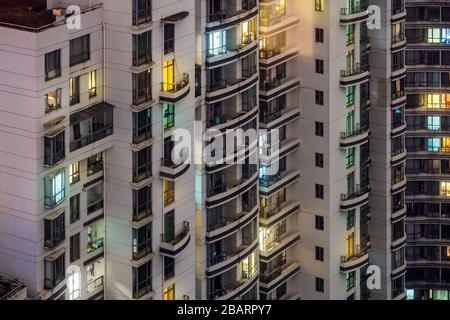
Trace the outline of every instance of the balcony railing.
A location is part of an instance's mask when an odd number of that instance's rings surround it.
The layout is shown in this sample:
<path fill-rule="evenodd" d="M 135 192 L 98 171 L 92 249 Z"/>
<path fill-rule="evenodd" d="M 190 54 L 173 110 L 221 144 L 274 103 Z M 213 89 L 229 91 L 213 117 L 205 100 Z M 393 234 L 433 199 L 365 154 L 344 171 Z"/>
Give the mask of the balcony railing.
<path fill-rule="evenodd" d="M 277 266 L 276 265 L 272 271 L 263 273 L 260 274 L 260 281 L 263 283 L 267 284 L 271 282 L 277 278 L 277 277 L 281 276 L 282 272 L 282 267 L 284 266 L 284 262 L 283 264 Z"/>
<path fill-rule="evenodd" d="M 87 252 L 90 253 L 95 251 L 103 247 L 103 243 L 104 239 L 102 238 L 98 239 L 88 242 L 87 247 Z"/>
<path fill-rule="evenodd" d="M 281 53 L 281 49 L 279 48 L 265 48 L 261 49 L 260 49 L 259 53 L 260 59 L 269 59 Z"/>
<path fill-rule="evenodd" d="M 162 86 L 161 90 L 164 92 L 176 93 L 185 88 L 189 85 L 189 74 L 187 73 L 182 73 L 181 75 L 175 78 L 173 82 L 168 83 L 162 82 Z"/>
<path fill-rule="evenodd" d="M 101 276 L 97 278 L 88 282 L 87 285 L 87 289 L 88 293 L 90 293 L 94 291 L 100 287 L 103 287 L 103 276 Z"/>
<path fill-rule="evenodd" d="M 268 188 L 281 180 L 281 175 L 282 174 L 278 173 L 273 175 L 264 176 L 259 179 L 259 185 L 262 187 Z"/>
<path fill-rule="evenodd" d="M 261 81 L 261 86 L 260 90 L 265 91 L 273 90 L 274 89 L 280 86 L 282 83 L 281 84 L 282 78 L 280 77 L 275 77 L 275 78 L 268 80 Z"/>
<path fill-rule="evenodd" d="M 345 70 L 341 70 L 341 77 L 345 78 L 346 77 L 350 77 L 358 75 L 366 72 L 369 71 L 369 67 L 368 65 L 364 65 L 362 66 L 358 63 L 356 63 L 354 67 L 348 68 Z"/>
<path fill-rule="evenodd" d="M 341 15 L 351 15 L 367 11 L 368 7 L 367 4 L 362 4 L 358 2 L 353 5 L 349 7 L 343 8 L 341 8 Z"/>
<path fill-rule="evenodd" d="M 360 127 L 360 125 L 358 124 L 356 124 L 355 128 L 350 131 L 346 132 L 341 132 L 341 139 L 343 140 L 351 138 L 364 134 L 368 130 L 367 127 Z"/>
<path fill-rule="evenodd" d="M 354 248 L 354 252 L 349 255 L 345 256 L 341 256 L 341 263 L 347 263 L 358 259 L 362 257 L 367 254 L 367 250 L 364 250 L 360 245 L 356 245 Z"/>
<path fill-rule="evenodd" d="M 169 234 L 161 234 L 161 241 L 172 245 L 176 245 L 177 244 L 189 234 L 189 222 L 187 221 L 183 221 L 183 224 L 182 229 L 177 235 Z"/>
<path fill-rule="evenodd" d="M 346 201 L 355 199 L 360 197 L 364 195 L 370 191 L 368 190 L 370 190 L 368 186 L 362 187 L 359 186 L 361 185 L 357 185 L 355 189 L 351 192 L 347 194 L 341 194 L 341 201 Z"/>

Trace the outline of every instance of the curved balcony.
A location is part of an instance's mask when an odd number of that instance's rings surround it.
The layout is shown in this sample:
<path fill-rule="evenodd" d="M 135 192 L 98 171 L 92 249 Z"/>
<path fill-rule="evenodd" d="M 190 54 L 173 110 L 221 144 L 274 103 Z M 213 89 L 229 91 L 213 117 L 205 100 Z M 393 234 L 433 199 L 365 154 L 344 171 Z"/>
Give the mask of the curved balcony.
<path fill-rule="evenodd" d="M 221 186 L 217 193 L 208 196 L 206 202 L 206 206 L 217 206 L 236 197 L 252 188 L 258 181 L 258 172 L 256 172 L 248 179 L 243 178 L 239 183 L 232 185 L 225 185 Z"/>
<path fill-rule="evenodd" d="M 368 250 L 362 250 L 359 245 L 355 247 L 355 252 L 352 254 L 348 256 L 341 256 L 340 271 L 344 273 L 355 271 L 358 269 L 363 267 L 369 264 L 369 257 Z"/>
<path fill-rule="evenodd" d="M 223 289 L 222 295 L 219 296 L 215 299 L 220 300 L 232 300 L 236 299 L 240 296 L 249 291 L 252 286 L 256 284 L 259 278 L 258 273 L 253 274 L 250 278 L 243 278 L 236 282 L 235 284 Z"/>
<path fill-rule="evenodd" d="M 291 60 L 296 58 L 300 56 L 300 47 L 296 46 L 287 47 L 274 49 L 261 49 L 259 54 L 260 58 L 259 65 L 260 69 L 269 69 L 275 66 L 280 64 Z"/>
<path fill-rule="evenodd" d="M 206 68 L 214 68 L 220 66 L 237 61 L 242 58 L 254 52 L 258 49 L 258 42 L 255 36 L 252 35 L 243 40 L 242 43 L 234 47 L 225 46 L 207 51 L 206 62 Z"/>
<path fill-rule="evenodd" d="M 406 149 L 404 148 L 400 148 L 397 150 L 392 151 L 391 156 L 391 165 L 395 165 L 401 162 L 406 161 L 407 153 Z"/>
<path fill-rule="evenodd" d="M 214 14 L 210 14 L 207 18 L 208 22 L 206 23 L 205 30 L 207 32 L 213 32 L 222 29 L 229 28 L 257 16 L 258 14 L 258 5 L 249 10 L 245 10 L 237 11 L 233 13 L 228 13 L 224 10 L 215 12 Z"/>
<path fill-rule="evenodd" d="M 392 241 L 391 246 L 391 250 L 396 250 L 404 246 L 406 246 L 407 238 L 406 232 L 402 237 L 396 240 Z M 436 241 L 436 239 L 430 239 L 430 241 Z"/>
<path fill-rule="evenodd" d="M 349 210 L 365 204 L 368 202 L 370 191 L 370 187 L 361 188 L 360 189 L 359 184 L 354 191 L 352 193 L 348 194 L 341 194 L 341 200 L 340 209 L 343 210 Z"/>
<path fill-rule="evenodd" d="M 360 84 L 361 84 L 370 80 L 370 76 L 369 69 L 368 65 L 362 66 L 358 63 L 354 66 L 354 67 L 348 70 L 341 70 L 340 81 L 340 85 L 344 87 L 350 86 L 354 86 Z"/>
<path fill-rule="evenodd" d="M 293 183 L 297 182 L 300 178 L 300 174 L 298 170 L 296 171 L 288 172 L 284 172 L 281 174 L 277 174 L 265 176 L 259 180 L 260 194 L 264 196 L 268 196 Z"/>
<path fill-rule="evenodd" d="M 300 240 L 300 232 L 291 232 L 291 233 L 282 235 L 273 239 L 272 241 L 268 242 L 264 242 L 260 244 L 260 260 L 267 261 L 271 259 L 277 255 L 298 243 Z"/>
<path fill-rule="evenodd" d="M 276 267 L 272 272 L 260 274 L 260 292 L 268 293 L 273 290 L 281 284 L 287 281 L 293 277 L 300 272 L 300 267 L 299 263 L 295 262 L 289 265 Z"/>
<path fill-rule="evenodd" d="M 205 99 L 207 103 L 212 103 L 224 100 L 230 98 L 230 97 L 248 89 L 258 81 L 259 74 L 256 73 L 248 78 L 243 78 L 237 79 L 233 81 L 226 81 L 225 79 L 220 81 L 214 85 L 209 87 L 206 93 Z"/>
<path fill-rule="evenodd" d="M 215 117 L 207 122 L 208 129 L 226 130 L 227 129 L 235 128 L 239 127 L 248 122 L 257 115 L 260 110 L 256 106 L 251 109 L 247 111 L 242 111 L 238 113 L 231 117 L 223 116 Z"/>
<path fill-rule="evenodd" d="M 161 87 L 160 100 L 164 102 L 173 103 L 178 102 L 188 95 L 190 91 L 190 86 L 189 75 L 188 73 L 184 73 L 179 76 L 175 78 L 173 82 L 169 83 L 161 83 Z"/>
<path fill-rule="evenodd" d="M 205 237 L 207 242 L 215 241 L 219 240 L 230 235 L 238 230 L 244 226 L 258 215 L 259 211 L 258 205 L 256 204 L 251 208 L 247 209 L 239 213 L 232 217 L 227 217 L 216 226 L 218 228 L 211 231 L 207 232 Z"/>
<path fill-rule="evenodd" d="M 359 3 L 355 3 L 353 6 L 345 8 L 341 8 L 340 15 L 340 23 L 344 25 L 351 24 L 353 24 L 365 21 L 369 18 L 370 15 L 366 5 L 363 5 Z"/>
<path fill-rule="evenodd" d="M 215 256 L 214 259 L 211 259 L 212 265 L 206 267 L 206 277 L 213 277 L 219 274 L 227 271 L 234 267 L 241 261 L 247 257 L 250 253 L 257 249 L 258 245 L 258 237 L 249 245 L 243 245 L 236 250 L 232 251 L 225 252 L 220 255 Z"/>
<path fill-rule="evenodd" d="M 190 167 L 190 163 L 185 163 L 184 161 L 178 164 L 173 163 L 170 159 L 163 159 L 165 158 L 161 159 L 160 176 L 162 178 L 175 181 L 183 175 L 188 171 Z"/>
<path fill-rule="evenodd" d="M 283 16 L 279 15 L 268 19 L 260 18 L 260 36 L 265 37 L 269 37 L 273 34 L 284 32 L 294 28 L 300 23 L 300 18 L 297 16 Z"/>
<path fill-rule="evenodd" d="M 165 256 L 173 257 L 174 258 L 187 247 L 190 241 L 189 226 L 189 222 L 184 221 L 181 229 L 178 234 L 172 235 L 165 234 L 161 234 L 160 253 Z"/>
<path fill-rule="evenodd" d="M 406 186 L 407 182 L 404 174 L 403 174 L 396 177 L 393 177 L 391 188 L 391 193 L 396 193 L 405 188 L 406 188 Z"/>
<path fill-rule="evenodd" d="M 397 222 L 397 221 L 402 219 L 406 216 L 407 212 L 407 208 L 406 205 L 402 204 L 397 205 L 399 206 L 395 206 L 392 208 L 391 219 L 391 223 Z"/>
<path fill-rule="evenodd" d="M 260 85 L 260 100 L 267 101 L 271 100 L 282 94 L 285 94 L 296 89 L 300 88 L 300 80 L 297 76 L 292 78 L 285 78 L 281 79 L 275 78 L 271 80 L 262 81 Z"/>
<path fill-rule="evenodd" d="M 351 132 L 341 132 L 340 147 L 343 148 L 349 148 L 358 146 L 365 143 L 369 140 L 370 132 L 369 128 L 363 128 L 359 127 L 359 124 L 357 124 L 355 129 Z"/>
<path fill-rule="evenodd" d="M 278 205 L 274 207 L 267 208 L 262 212 L 260 216 L 259 225 L 263 227 L 268 228 L 272 226 L 282 220 L 287 218 L 293 214 L 299 213 L 300 209 L 300 203 L 297 201 L 291 203 Z"/>
<path fill-rule="evenodd" d="M 274 128 L 278 128 L 300 118 L 300 112 L 298 106 L 296 107 L 292 107 L 278 110 L 268 115 L 266 114 L 260 117 L 260 127 L 269 130 Z"/>

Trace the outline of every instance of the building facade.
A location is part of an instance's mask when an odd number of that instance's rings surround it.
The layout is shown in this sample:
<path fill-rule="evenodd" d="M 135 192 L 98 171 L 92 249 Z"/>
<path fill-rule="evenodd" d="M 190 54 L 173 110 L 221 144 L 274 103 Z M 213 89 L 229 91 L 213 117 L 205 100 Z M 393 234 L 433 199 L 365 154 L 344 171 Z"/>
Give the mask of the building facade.
<path fill-rule="evenodd" d="M 319 0 L 309 1 L 287 0 L 95 0 L 49 1 L 22 13 L 31 19 L 0 22 L 0 132 L 0 272 L 13 276 L 27 287 L 30 299 L 238 299 L 242 300 L 313 299 L 405 299 L 405 253 L 408 257 L 427 256 L 427 262 L 413 261 L 407 272 L 416 299 L 430 293 L 423 281 L 445 282 L 447 269 L 438 263 L 429 268 L 429 252 L 449 253 L 446 246 L 445 202 L 436 209 L 436 198 L 445 201 L 446 183 L 439 180 L 445 169 L 445 159 L 437 164 L 424 149 L 432 148 L 433 156 L 445 157 L 444 114 L 445 94 L 434 92 L 447 81 L 442 65 L 435 72 L 423 71 L 437 58 L 423 48 L 442 50 L 447 32 L 436 19 L 436 26 L 405 26 L 406 12 L 403 0 Z M 372 264 L 380 269 L 381 289 L 369 290 L 367 282 Z M 436 14 L 436 8 L 421 8 L 410 12 L 412 23 Z M 408 163 L 409 187 L 406 195 L 405 163 L 408 144 L 420 147 Z M 175 132 L 190 135 L 190 150 L 176 148 Z M 423 248 L 422 238 L 433 239 L 438 229 L 443 243 Z M 78 28 L 68 6 L 75 4 L 81 8 Z M 424 208 L 439 210 L 440 217 L 424 215 Z M 405 33 L 415 39 L 406 52 Z M 446 8 L 438 8 L 441 19 L 446 19 Z M 406 249 L 406 229 L 410 241 Z M 406 71 L 405 58 L 412 70 Z"/>
<path fill-rule="evenodd" d="M 450 140 L 447 135 L 447 119 L 449 80 L 449 53 L 447 49 L 449 38 L 447 26 L 450 20 L 450 1 L 445 1 L 406 1 L 407 10 L 406 33 L 407 42 L 406 55 L 407 72 L 406 83 L 406 119 L 407 123 L 406 148 L 408 153 L 407 168 L 408 187 L 406 196 L 407 210 L 407 224 L 406 229 L 408 238 L 406 250 L 407 268 L 406 284 L 408 299 L 432 300 L 449 300 L 450 270 L 447 265 L 450 258 L 449 242 L 450 236 L 450 223 L 448 209 L 448 175 L 449 171 L 448 148 Z"/>

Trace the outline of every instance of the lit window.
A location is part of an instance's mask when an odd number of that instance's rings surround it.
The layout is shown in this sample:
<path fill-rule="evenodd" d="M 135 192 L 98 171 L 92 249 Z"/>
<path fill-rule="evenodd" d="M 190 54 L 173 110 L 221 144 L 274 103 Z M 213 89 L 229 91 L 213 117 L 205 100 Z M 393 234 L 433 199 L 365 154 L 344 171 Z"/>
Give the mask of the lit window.
<path fill-rule="evenodd" d="M 174 202 L 175 182 L 173 181 L 168 180 L 164 180 L 163 183 L 164 203 L 165 207 L 166 206 Z"/>
<path fill-rule="evenodd" d="M 46 96 L 46 101 L 45 99 L 46 105 L 45 112 L 47 113 L 57 109 L 61 108 L 61 89 L 57 89 L 57 90 L 49 92 Z"/>
<path fill-rule="evenodd" d="M 88 226 L 87 237 L 87 253 L 90 253 L 98 249 L 103 247 L 104 233 L 104 223 L 103 219 L 100 220 Z"/>
<path fill-rule="evenodd" d="M 438 28 L 428 28 L 427 35 L 427 41 L 425 42 L 432 43 L 440 43 L 441 41 L 440 36 L 441 30 Z"/>
<path fill-rule="evenodd" d="M 440 138 L 428 138 L 427 143 L 427 151 L 430 152 L 439 152 L 440 148 Z"/>
<path fill-rule="evenodd" d="M 450 137 L 443 137 L 442 140 L 441 152 L 448 153 L 450 153 Z"/>
<path fill-rule="evenodd" d="M 164 293 L 163 300 L 175 300 L 175 284 L 173 284 L 168 287 L 164 289 Z"/>
<path fill-rule="evenodd" d="M 175 106 L 172 104 L 163 104 L 163 121 L 164 129 L 169 129 L 173 127 L 174 125 L 175 115 L 174 110 Z"/>
<path fill-rule="evenodd" d="M 70 165 L 69 170 L 69 183 L 72 184 L 79 181 L 80 179 L 80 163 L 79 161 Z"/>
<path fill-rule="evenodd" d="M 242 277 L 246 279 L 250 279 L 256 272 L 257 271 L 256 266 L 256 254 L 254 251 L 253 253 L 243 260 L 241 265 L 242 269 Z"/>
<path fill-rule="evenodd" d="M 172 91 L 174 88 L 174 59 L 164 62 L 163 75 L 163 91 L 168 92 Z"/>
<path fill-rule="evenodd" d="M 440 130 L 440 116 L 428 116 L 427 119 L 427 129 L 431 131 L 436 131 Z"/>
<path fill-rule="evenodd" d="M 69 276 L 68 280 L 68 284 L 69 300 L 76 300 L 80 299 L 80 276 L 79 272 L 75 271 L 74 273 Z"/>
<path fill-rule="evenodd" d="M 439 94 L 431 94 L 427 95 L 427 108 L 430 109 L 440 108 L 441 106 L 441 95 Z"/>
<path fill-rule="evenodd" d="M 53 207 L 58 204 L 65 199 L 65 170 L 59 172 L 53 176 L 49 176 L 45 177 L 45 206 Z"/>
<path fill-rule="evenodd" d="M 210 56 L 214 56 L 227 53 L 226 52 L 226 31 L 216 31 L 218 32 L 211 33 L 209 34 L 208 43 L 208 55 Z"/>
<path fill-rule="evenodd" d="M 324 0 L 315 0 L 315 11 L 322 11 L 320 12 L 324 11 Z"/>
<path fill-rule="evenodd" d="M 440 184 L 440 195 L 443 196 L 450 196 L 450 182 L 448 181 L 441 181 Z"/>
<path fill-rule="evenodd" d="M 97 93 L 96 88 L 96 70 L 89 72 L 89 92 L 89 98 L 95 97 Z"/>
<path fill-rule="evenodd" d="M 256 19 L 252 19 L 248 21 L 247 21 L 242 24 L 242 43 L 247 44 L 249 44 L 256 39 L 256 32 L 255 34 L 256 28 Z"/>

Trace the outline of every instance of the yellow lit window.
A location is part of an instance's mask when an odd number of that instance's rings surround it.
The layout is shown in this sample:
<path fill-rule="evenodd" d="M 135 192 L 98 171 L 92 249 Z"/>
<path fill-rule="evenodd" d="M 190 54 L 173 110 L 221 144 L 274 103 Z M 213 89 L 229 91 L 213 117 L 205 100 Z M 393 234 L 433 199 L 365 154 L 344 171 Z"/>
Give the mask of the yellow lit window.
<path fill-rule="evenodd" d="M 444 137 L 442 138 L 441 147 L 441 152 L 448 153 L 450 153 L 450 137 Z"/>
<path fill-rule="evenodd" d="M 428 28 L 427 37 L 427 42 L 430 43 L 440 43 L 441 41 L 441 33 L 439 28 Z"/>
<path fill-rule="evenodd" d="M 175 183 L 174 181 L 164 180 L 163 183 L 164 202 L 165 207 L 173 202 L 174 202 Z"/>
<path fill-rule="evenodd" d="M 315 0 L 315 11 L 324 11 L 324 0 Z"/>
<path fill-rule="evenodd" d="M 440 184 L 440 192 L 441 196 L 450 196 L 450 182 L 448 181 L 441 181 Z"/>
<path fill-rule="evenodd" d="M 252 277 L 256 272 L 256 255 L 254 251 L 252 254 L 251 254 L 246 258 L 242 261 L 242 277 L 248 279 Z"/>
<path fill-rule="evenodd" d="M 350 257 L 354 255 L 354 235 L 353 233 L 349 235 L 346 240 L 346 253 L 347 257 Z"/>
<path fill-rule="evenodd" d="M 69 183 L 71 184 L 79 181 L 80 179 L 80 163 L 79 161 L 70 165 L 69 170 Z"/>
<path fill-rule="evenodd" d="M 447 257 L 450 257 L 450 246 L 447 246 Z"/>
<path fill-rule="evenodd" d="M 174 87 L 174 60 L 172 59 L 173 60 L 169 60 L 164 63 L 163 76 L 163 91 L 173 91 Z"/>
<path fill-rule="evenodd" d="M 175 300 L 175 284 L 173 284 L 168 287 L 164 289 L 164 295 L 163 300 Z"/>
<path fill-rule="evenodd" d="M 95 97 L 97 93 L 96 90 L 96 70 L 89 72 L 89 82 L 88 86 L 89 92 L 89 96 L 90 98 Z"/>
<path fill-rule="evenodd" d="M 255 40 L 256 39 L 255 35 L 256 27 L 256 18 L 252 19 L 243 23 L 242 26 L 242 42 L 246 44 L 248 44 Z"/>
<path fill-rule="evenodd" d="M 440 100 L 441 96 L 438 94 L 431 94 L 427 95 L 427 108 L 430 109 L 440 108 Z"/>

